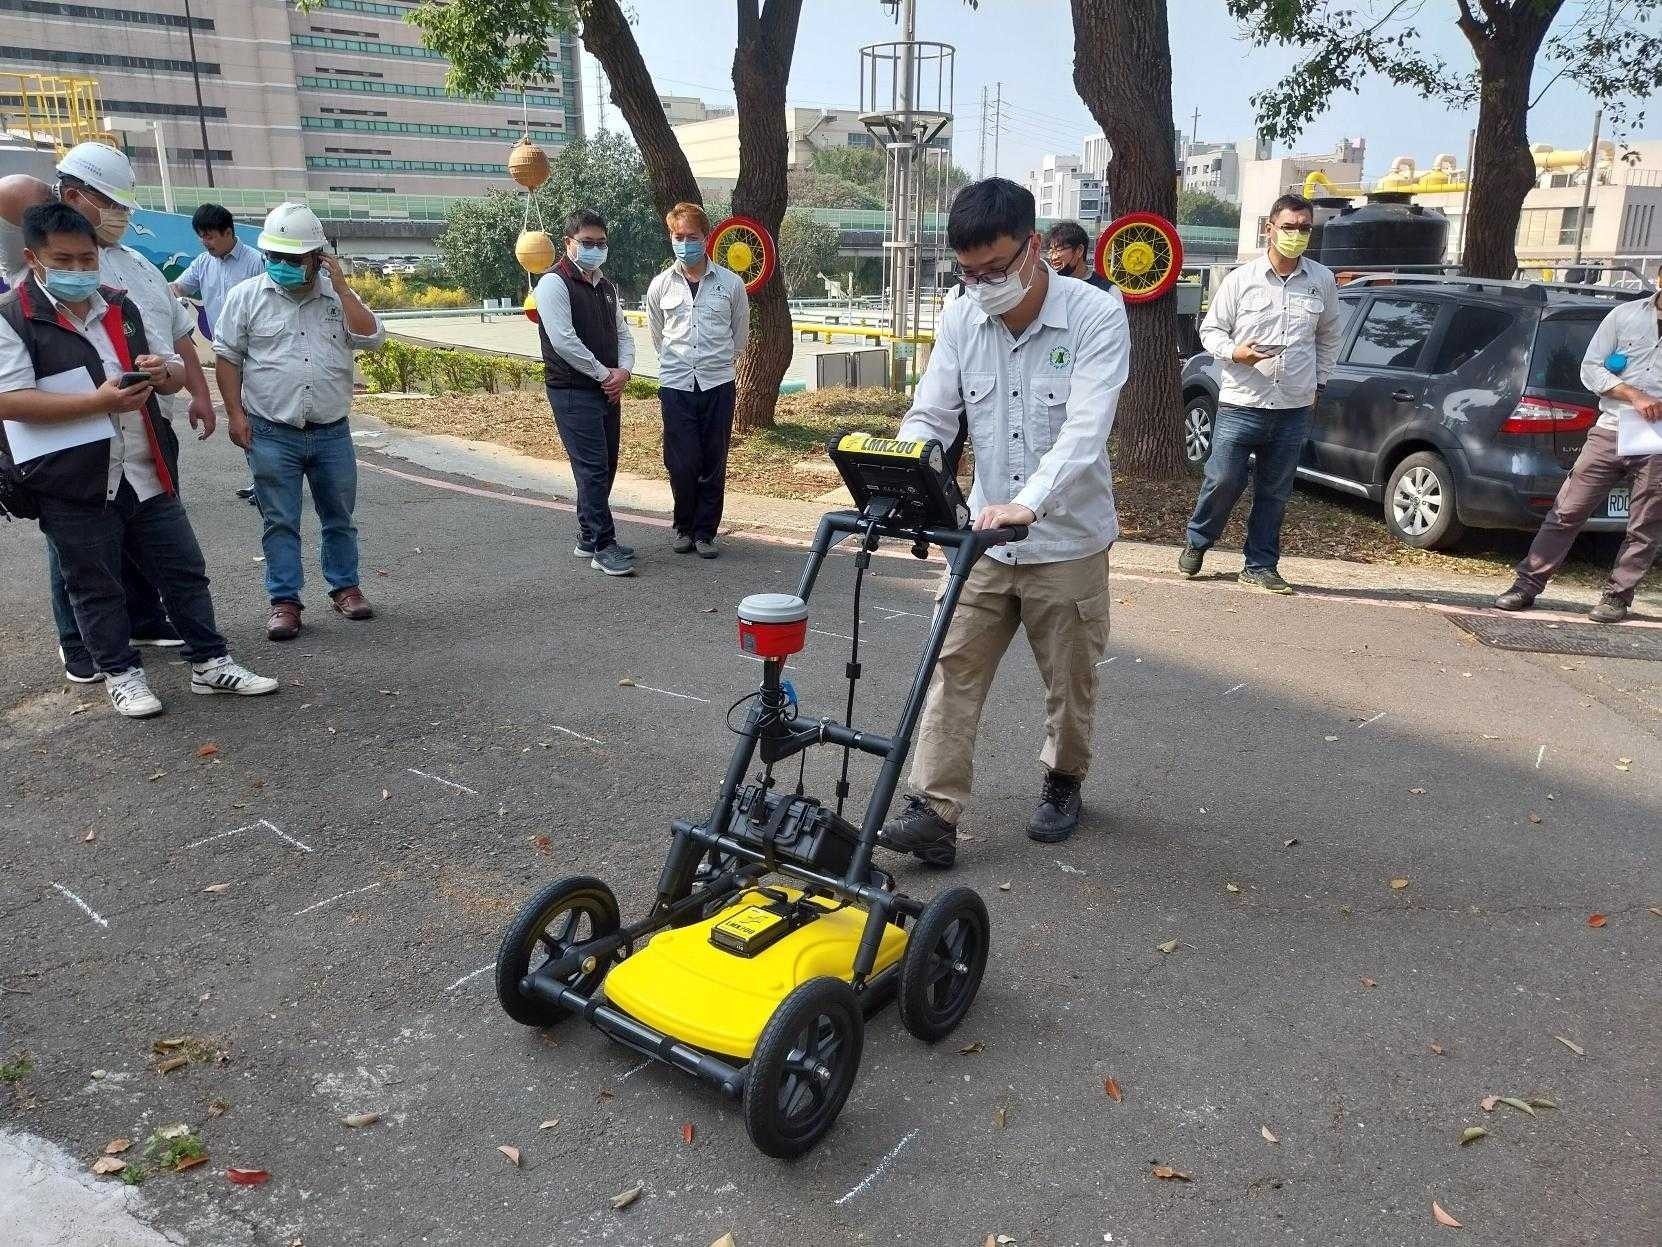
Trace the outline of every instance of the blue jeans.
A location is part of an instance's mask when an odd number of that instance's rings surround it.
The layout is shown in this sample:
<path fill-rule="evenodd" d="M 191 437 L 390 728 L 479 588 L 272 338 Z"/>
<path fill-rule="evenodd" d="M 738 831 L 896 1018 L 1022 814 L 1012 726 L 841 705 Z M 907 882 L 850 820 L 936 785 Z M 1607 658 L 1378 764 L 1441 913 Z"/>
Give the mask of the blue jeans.
<path fill-rule="evenodd" d="M 1216 414 L 1212 452 L 1206 464 L 1204 480 L 1186 533 L 1189 544 L 1204 551 L 1217 541 L 1248 481 L 1248 458 L 1256 454 L 1254 495 L 1247 525 L 1244 566 L 1249 570 L 1275 570 L 1279 562 L 1281 526 L 1312 416 L 1312 407 L 1277 409 L 1219 406 Z"/>
<path fill-rule="evenodd" d="M 577 496 L 577 515 L 582 546 L 599 551 L 617 542 L 609 498 L 616 476 L 620 445 L 620 405 L 612 402 L 598 389 L 548 386 L 547 391 L 556 426 L 573 473 Z"/>
<path fill-rule="evenodd" d="M 300 523 L 303 478 L 308 485 L 321 528 L 321 566 L 332 593 L 359 585 L 359 558 L 357 532 L 353 519 L 358 471 L 347 419 L 298 428 L 249 416 L 253 443 L 249 455 L 258 507 L 262 517 L 266 588 L 270 601 L 299 603 L 303 580 Z"/>

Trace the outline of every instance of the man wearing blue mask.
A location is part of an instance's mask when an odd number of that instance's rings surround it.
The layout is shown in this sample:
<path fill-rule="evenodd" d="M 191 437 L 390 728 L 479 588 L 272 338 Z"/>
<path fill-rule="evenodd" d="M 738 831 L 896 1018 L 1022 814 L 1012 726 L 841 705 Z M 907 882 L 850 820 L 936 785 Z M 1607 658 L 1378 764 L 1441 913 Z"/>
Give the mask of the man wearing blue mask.
<path fill-rule="evenodd" d="M 359 587 L 358 535 L 354 520 L 357 472 L 348 419 L 353 389 L 353 351 L 378 347 L 386 334 L 379 320 L 352 291 L 314 213 L 302 203 L 284 203 L 268 214 L 258 241 L 265 258 L 265 275 L 237 284 L 225 298 L 215 330 L 216 378 L 226 406 L 231 441 L 248 452 L 263 529 L 266 589 L 270 604 L 267 634 L 272 641 L 292 640 L 301 629 L 303 575 L 300 532 L 302 480 L 308 485 L 321 528 L 321 564 L 335 611 L 352 620 L 368 620 L 374 613 Z"/>
<path fill-rule="evenodd" d="M 601 214 L 587 209 L 572 212 L 563 224 L 564 255 L 539 281 L 534 291 L 547 392 L 556 425 L 576 482 L 579 537 L 573 554 L 590 559 L 590 567 L 609 576 L 634 575 L 634 550 L 617 542 L 609 500 L 618 465 L 621 430 L 621 397 L 634 363 L 634 343 L 613 284 L 600 274 L 607 257 L 607 227 Z"/>
<path fill-rule="evenodd" d="M 674 551 L 712 559 L 720 555 L 715 540 L 723 509 L 726 463 L 734 411 L 735 363 L 748 341 L 749 301 L 743 281 L 731 270 L 710 264 L 705 251 L 710 222 L 700 205 L 685 202 L 676 204 L 665 217 L 676 262 L 653 279 L 646 296 L 647 319 L 659 363 L 660 399 L 664 429 L 663 452 L 674 500 Z"/>

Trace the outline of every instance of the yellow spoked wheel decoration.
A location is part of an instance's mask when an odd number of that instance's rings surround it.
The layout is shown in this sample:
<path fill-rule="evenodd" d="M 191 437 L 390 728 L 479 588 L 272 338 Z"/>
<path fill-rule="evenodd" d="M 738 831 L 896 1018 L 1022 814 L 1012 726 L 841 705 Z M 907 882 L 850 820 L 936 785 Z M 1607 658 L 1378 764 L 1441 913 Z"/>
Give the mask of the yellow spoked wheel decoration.
<path fill-rule="evenodd" d="M 1148 301 L 1164 295 L 1178 279 L 1182 265 L 1182 245 L 1175 226 L 1164 218 L 1152 213 L 1133 213 L 1119 217 L 1105 229 L 1098 240 L 1095 261 L 1097 272 L 1114 283 L 1128 302 Z"/>
<path fill-rule="evenodd" d="M 715 227 L 707 242 L 706 251 L 713 262 L 734 272 L 744 282 L 747 293 L 754 294 L 774 273 L 777 263 L 776 250 L 773 238 L 762 224 L 748 217 L 732 216 Z"/>

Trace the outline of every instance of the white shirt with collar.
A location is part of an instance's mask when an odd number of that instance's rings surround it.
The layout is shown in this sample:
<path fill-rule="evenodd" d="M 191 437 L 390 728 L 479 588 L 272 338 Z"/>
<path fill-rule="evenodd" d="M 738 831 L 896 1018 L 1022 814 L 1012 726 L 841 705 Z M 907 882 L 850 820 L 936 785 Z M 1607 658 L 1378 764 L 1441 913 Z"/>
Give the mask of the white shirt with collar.
<path fill-rule="evenodd" d="M 106 499 L 114 499 L 124 478 L 140 502 L 164 493 L 140 410 L 109 415 L 115 431 L 111 441 Z M 107 378 L 119 377 L 125 370 L 103 321 L 108 305 L 99 292 L 93 292 L 85 320 L 42 288 L 52 306 L 96 351 Z M 38 380 L 26 345 L 6 321 L 0 319 L 0 394 L 38 388 Z M 170 350 L 152 351 L 171 363 L 179 362 L 179 356 Z"/>
<path fill-rule="evenodd" d="M 174 355 L 179 338 L 188 338 L 195 330 L 195 319 L 172 292 L 165 277 L 153 263 L 133 248 L 123 245 L 106 246 L 99 244 L 100 280 L 106 285 L 122 290 L 138 310 L 153 354 Z M 172 395 L 158 396 L 162 415 L 175 419 L 187 415 L 190 399 L 189 392 L 182 390 Z"/>
<path fill-rule="evenodd" d="M 533 295 L 541 326 L 555 352 L 572 368 L 604 383 L 611 370 L 599 361 L 579 337 L 573 325 L 570 294 L 560 273 L 551 269 L 538 280 Z M 621 299 L 616 299 L 615 322 L 618 341 L 619 369 L 633 373 L 635 358 L 635 345 L 630 327 L 624 317 Z M 597 285 L 602 275 L 600 269 L 584 275 L 579 268 L 579 279 Z"/>
<path fill-rule="evenodd" d="M 1285 279 L 1277 272 L 1267 255 L 1261 255 L 1228 273 L 1213 296 L 1199 332 L 1203 346 L 1221 363 L 1220 403 L 1238 407 L 1280 409 L 1301 408 L 1313 405 L 1317 387 L 1327 382 L 1336 361 L 1342 337 L 1342 318 L 1336 280 L 1327 267 L 1303 257 Z M 1253 366 L 1233 361 L 1234 350 L 1250 342 L 1285 345 L 1282 352 Z"/>
<path fill-rule="evenodd" d="M 200 298 L 211 329 L 218 321 L 225 297 L 240 282 L 262 275 L 265 271 L 264 258 L 260 252 L 238 240 L 224 257 L 219 257 L 206 250 L 199 253 L 178 277 L 176 283 L 186 295 Z"/>
<path fill-rule="evenodd" d="M 992 548 L 988 556 L 1013 565 L 1081 559 L 1110 547 L 1119 534 L 1107 445 L 1120 391 L 1128 375 L 1129 335 L 1123 303 L 1086 283 L 1050 274 L 1039 314 L 1017 338 L 999 317 L 989 317 L 971 297 L 949 300 L 941 314 L 930 359 L 898 434 L 903 439 L 935 438 L 948 447 L 958 435 L 960 417 L 966 413 L 975 455 L 975 478 L 969 504 L 973 514 L 990 504 L 1014 502 L 1030 508 L 1037 518 L 1026 541 Z"/>
<path fill-rule="evenodd" d="M 1652 396 L 1662 398 L 1662 291 L 1654 298 L 1625 301 L 1608 313 L 1592 336 L 1581 367 L 1581 382 L 1599 396 L 1600 415 L 1597 425 L 1613 431 L 1618 428 L 1621 416 L 1635 411 L 1633 404 L 1607 393 L 1619 384 L 1625 384 Z M 1611 353 L 1626 355 L 1626 364 L 1619 374 L 1606 367 Z"/>
<path fill-rule="evenodd" d="M 683 265 L 677 261 L 650 282 L 644 304 L 654 349 L 659 353 L 659 386 L 679 391 L 705 390 L 734 381 L 736 360 L 748 344 L 749 300 L 742 280 L 732 271 L 707 261 L 695 293 Z"/>

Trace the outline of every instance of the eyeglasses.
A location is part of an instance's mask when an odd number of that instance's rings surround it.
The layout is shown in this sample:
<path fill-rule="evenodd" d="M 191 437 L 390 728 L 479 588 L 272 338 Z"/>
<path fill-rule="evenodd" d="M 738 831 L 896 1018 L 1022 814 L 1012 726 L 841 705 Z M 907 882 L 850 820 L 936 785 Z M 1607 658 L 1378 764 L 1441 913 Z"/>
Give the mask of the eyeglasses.
<path fill-rule="evenodd" d="M 1313 228 L 1312 224 L 1304 223 L 1306 224 L 1297 224 L 1277 225 L 1273 227 L 1281 232 L 1299 234 L 1310 234 Z"/>
<path fill-rule="evenodd" d="M 972 274 L 965 271 L 961 265 L 954 264 L 953 269 L 954 275 L 966 285 L 983 285 L 993 287 L 1001 286 L 1009 280 L 1015 267 L 1021 263 L 1026 256 L 1031 242 L 1022 245 L 1013 258 L 1000 267 L 991 267 L 981 272 Z"/>
<path fill-rule="evenodd" d="M 1054 246 L 1047 249 L 1046 254 L 1047 258 L 1053 261 L 1066 258 L 1076 251 L 1083 252 L 1083 247 Z"/>

